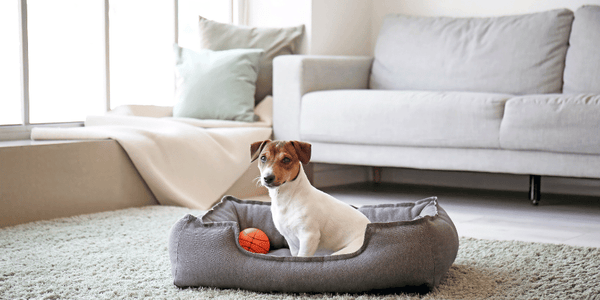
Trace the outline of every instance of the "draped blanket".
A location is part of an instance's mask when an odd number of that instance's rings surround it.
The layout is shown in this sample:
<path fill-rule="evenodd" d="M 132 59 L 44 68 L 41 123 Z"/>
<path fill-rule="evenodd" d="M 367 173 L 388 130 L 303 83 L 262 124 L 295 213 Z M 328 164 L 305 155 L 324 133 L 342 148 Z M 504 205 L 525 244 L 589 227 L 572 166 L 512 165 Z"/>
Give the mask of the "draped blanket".
<path fill-rule="evenodd" d="M 70 128 L 34 128 L 30 137 L 34 140 L 55 140 L 74 139 L 78 140 L 113 139 L 117 140 L 127 153 L 137 169 L 159 202 L 164 205 L 176 205 L 205 210 L 210 208 L 235 182 L 250 166 L 250 146 L 252 142 L 268 139 L 272 133 L 272 98 L 268 97 L 256 107 L 255 112 L 260 118 L 259 122 L 252 123 L 216 120 L 200 120 L 172 117 L 172 107 L 144 106 L 127 106 L 118 108 L 103 116 L 90 116 L 86 119 L 84 127 Z"/>

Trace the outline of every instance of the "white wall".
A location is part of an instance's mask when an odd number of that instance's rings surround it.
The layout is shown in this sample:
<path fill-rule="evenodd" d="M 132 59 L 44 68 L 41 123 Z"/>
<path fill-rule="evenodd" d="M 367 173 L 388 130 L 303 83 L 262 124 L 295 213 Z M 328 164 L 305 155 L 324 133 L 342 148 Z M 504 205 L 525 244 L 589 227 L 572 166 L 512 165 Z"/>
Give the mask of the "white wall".
<path fill-rule="evenodd" d="M 251 26 L 264 27 L 287 27 L 296 26 L 301 24 L 305 24 L 305 33 L 303 39 L 300 44 L 300 53 L 310 53 L 310 42 L 312 34 L 312 24 L 311 20 L 312 12 L 312 0 L 285 1 L 277 0 L 250 0 L 247 4 L 247 24 Z"/>
<path fill-rule="evenodd" d="M 371 37 L 372 30 L 371 25 L 373 2 L 368 0 L 312 0 L 312 25 L 311 54 L 330 55 L 370 55 L 372 42 Z"/>
<path fill-rule="evenodd" d="M 372 40 L 371 16 L 373 4 L 370 0 L 299 0 L 295 1 L 287 0 L 248 0 L 248 10 L 247 23 L 251 26 L 278 27 L 295 26 L 304 23 L 306 31 L 301 46 L 300 53 L 322 55 L 369 55 L 371 52 Z"/>

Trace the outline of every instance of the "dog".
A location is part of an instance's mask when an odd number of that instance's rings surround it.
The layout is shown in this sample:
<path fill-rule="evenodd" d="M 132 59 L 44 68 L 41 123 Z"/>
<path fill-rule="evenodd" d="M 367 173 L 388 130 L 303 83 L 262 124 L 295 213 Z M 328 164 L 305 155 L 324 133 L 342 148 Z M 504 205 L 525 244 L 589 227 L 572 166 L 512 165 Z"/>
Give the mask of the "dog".
<path fill-rule="evenodd" d="M 276 141 L 266 140 L 253 143 L 251 147 L 251 162 L 259 159 L 258 166 L 260 173 L 260 183 L 267 188 L 271 199 L 271 212 L 276 229 L 281 233 L 287 242 L 293 256 L 309 257 L 317 253 L 323 253 L 337 255 L 352 253 L 359 250 L 363 245 L 367 224 L 371 223 L 366 216 L 351 206 L 317 189 L 311 185 L 304 171 L 303 164 L 307 164 L 310 160 L 311 154 L 311 144 L 297 141 Z"/>

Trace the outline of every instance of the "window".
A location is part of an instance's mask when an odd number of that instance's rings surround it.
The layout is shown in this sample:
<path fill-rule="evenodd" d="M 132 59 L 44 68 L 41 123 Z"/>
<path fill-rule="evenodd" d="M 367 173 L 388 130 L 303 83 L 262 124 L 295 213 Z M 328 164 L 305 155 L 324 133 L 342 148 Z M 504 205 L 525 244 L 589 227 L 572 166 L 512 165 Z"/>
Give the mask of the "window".
<path fill-rule="evenodd" d="M 29 67 L 29 103 L 30 123 L 45 123 L 83 121 L 88 114 L 101 114 L 106 111 L 106 103 L 104 23 L 104 0 L 27 0 L 28 51 Z"/>
<path fill-rule="evenodd" d="M 0 51 L 0 125 L 22 124 L 21 101 L 21 66 L 19 2 L 16 0 L 4 0 L 0 2 L 0 41 L 3 41 Z"/>
<path fill-rule="evenodd" d="M 198 31 L 198 20 L 199 16 L 219 22 L 225 23 L 229 23 L 233 21 L 232 9 L 232 2 L 228 1 L 209 1 L 179 0 L 178 29 L 178 42 L 180 46 L 193 49 L 198 47 L 197 41 Z"/>
<path fill-rule="evenodd" d="M 174 84 L 173 65 L 174 19 L 174 12 L 173 1 L 157 0 L 138 0 L 118 1 L 112 0 L 110 4 L 109 14 L 110 24 L 109 38 L 110 52 L 110 108 L 128 104 L 167 105 L 173 105 Z"/>
<path fill-rule="evenodd" d="M 177 22 L 178 36 L 178 42 L 181 46 L 191 48 L 196 47 L 198 31 L 197 27 L 199 15 L 221 22 L 227 23 L 232 21 L 232 1 L 196 0 L 180 0 L 176 2 L 178 20 L 175 20 L 175 9 L 173 1 L 157 0 L 111 0 L 109 9 L 110 29 L 109 39 L 110 51 L 110 104 L 111 108 L 127 104 L 162 105 L 174 105 L 173 43 L 175 39 L 175 22 Z"/>
<path fill-rule="evenodd" d="M 209 0 L 1 0 L 0 5 L 0 38 L 2 42 L 0 49 L 0 140 L 29 138 L 29 131 L 32 126 L 41 126 L 45 124 L 80 126 L 87 115 L 102 114 L 109 109 L 125 104 L 174 105 L 173 45 L 178 31 L 182 47 L 192 47 L 197 34 L 198 15 L 221 22 L 233 22 L 234 10 L 242 11 L 244 0 L 215 1 Z"/>

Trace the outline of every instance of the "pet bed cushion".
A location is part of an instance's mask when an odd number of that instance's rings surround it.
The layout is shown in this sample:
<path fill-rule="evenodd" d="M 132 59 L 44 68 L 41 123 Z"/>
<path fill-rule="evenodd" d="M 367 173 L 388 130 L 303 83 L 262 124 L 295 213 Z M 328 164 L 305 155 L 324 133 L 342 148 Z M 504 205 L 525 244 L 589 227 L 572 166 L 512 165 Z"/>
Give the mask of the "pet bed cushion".
<path fill-rule="evenodd" d="M 270 202 L 242 201 L 228 195 L 201 218 L 189 215 L 182 218 L 172 227 L 169 240 L 169 252 L 175 285 L 180 287 L 197 286 L 224 288 L 238 288 L 257 291 L 310 292 L 356 292 L 412 286 L 426 286 L 431 289 L 437 285 L 453 263 L 458 250 L 458 236 L 451 219 L 439 205 L 435 197 L 424 199 L 418 202 L 364 206 L 359 209 L 372 223 L 367 226 L 364 244 L 357 252 L 334 256 L 292 257 L 284 239 L 275 228 L 270 214 Z M 264 230 L 271 242 L 271 251 L 267 254 L 248 253 L 239 245 L 237 237 L 240 231 L 250 226 Z"/>

